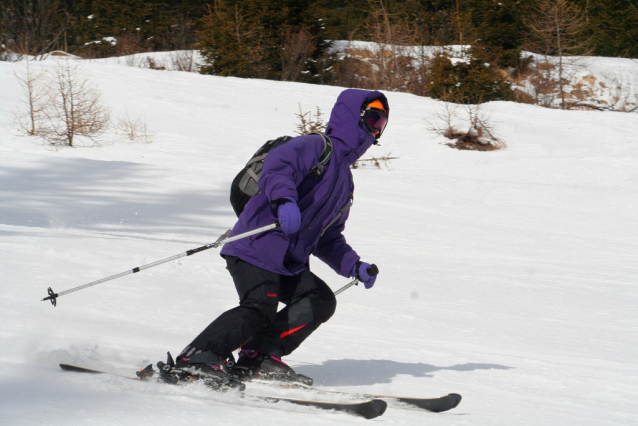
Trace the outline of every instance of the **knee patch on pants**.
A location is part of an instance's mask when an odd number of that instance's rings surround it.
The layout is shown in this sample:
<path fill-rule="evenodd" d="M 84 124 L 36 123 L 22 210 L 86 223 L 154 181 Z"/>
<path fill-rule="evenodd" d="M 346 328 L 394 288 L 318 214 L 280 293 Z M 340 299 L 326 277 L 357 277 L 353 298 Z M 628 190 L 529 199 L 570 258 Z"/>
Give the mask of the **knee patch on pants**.
<path fill-rule="evenodd" d="M 315 315 L 315 320 L 319 323 L 323 323 L 329 320 L 335 312 L 337 304 L 336 298 L 331 289 L 326 286 L 326 289 L 320 288 L 319 290 L 313 299 L 312 298 L 313 311 Z"/>

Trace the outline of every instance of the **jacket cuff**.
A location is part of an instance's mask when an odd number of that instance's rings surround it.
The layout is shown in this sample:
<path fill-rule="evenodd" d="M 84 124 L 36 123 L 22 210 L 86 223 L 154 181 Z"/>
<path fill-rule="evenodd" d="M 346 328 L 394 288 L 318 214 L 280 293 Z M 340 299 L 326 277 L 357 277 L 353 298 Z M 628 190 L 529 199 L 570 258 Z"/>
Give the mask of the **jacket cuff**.
<path fill-rule="evenodd" d="M 273 207 L 277 207 L 283 204 L 291 202 L 295 203 L 297 202 L 294 198 L 290 197 L 282 197 L 284 198 L 279 198 L 275 200 L 272 201 L 271 204 Z"/>

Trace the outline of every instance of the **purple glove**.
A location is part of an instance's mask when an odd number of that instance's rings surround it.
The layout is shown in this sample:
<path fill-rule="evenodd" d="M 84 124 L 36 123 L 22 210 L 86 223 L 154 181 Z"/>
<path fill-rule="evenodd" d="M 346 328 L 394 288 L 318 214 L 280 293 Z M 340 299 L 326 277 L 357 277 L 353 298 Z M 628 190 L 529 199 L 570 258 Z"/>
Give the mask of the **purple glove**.
<path fill-rule="evenodd" d="M 296 202 L 293 198 L 287 197 L 275 201 L 275 205 L 277 205 L 278 222 L 283 233 L 287 236 L 298 231 L 301 225 L 301 216 L 299 208 Z"/>
<path fill-rule="evenodd" d="M 358 261 L 353 267 L 350 276 L 358 278 L 359 280 L 363 282 L 366 289 L 372 288 L 375 283 L 377 275 L 379 271 L 376 265 Z"/>

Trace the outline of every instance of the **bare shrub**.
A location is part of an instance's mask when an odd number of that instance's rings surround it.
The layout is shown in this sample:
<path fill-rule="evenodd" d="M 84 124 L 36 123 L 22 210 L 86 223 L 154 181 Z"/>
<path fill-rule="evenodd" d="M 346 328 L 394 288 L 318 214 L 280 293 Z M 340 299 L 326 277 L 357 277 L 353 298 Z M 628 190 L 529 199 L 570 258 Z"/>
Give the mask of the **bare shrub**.
<path fill-rule="evenodd" d="M 154 58 L 150 56 L 146 56 L 146 64 L 147 65 L 142 68 L 147 68 L 155 70 L 166 70 L 166 67 L 162 65 L 158 64 Z"/>
<path fill-rule="evenodd" d="M 428 130 L 443 136 L 452 141 L 445 145 L 462 150 L 490 151 L 505 148 L 506 144 L 496 136 L 495 127 L 488 114 L 482 109 L 481 104 L 454 104 L 447 102 L 443 102 L 435 114 L 435 117 L 431 120 L 426 120 Z"/>
<path fill-rule="evenodd" d="M 151 56 L 139 53 L 125 56 L 125 61 L 126 65 L 131 67 L 140 68 L 159 70 L 165 70 L 166 68 L 157 61 Z"/>
<path fill-rule="evenodd" d="M 595 103 L 589 99 L 593 97 L 592 91 L 597 81 L 594 77 L 585 77 L 576 85 L 584 95 L 582 96 L 577 96 L 578 101 L 572 102 L 572 107 L 576 107 L 604 111 L 629 112 L 634 112 L 638 111 L 638 96 L 630 80 L 629 81 L 621 74 L 615 74 L 607 77 L 611 83 L 610 87 L 601 82 L 598 82 L 602 88 L 607 89 L 610 95 L 610 102 L 600 101 Z"/>
<path fill-rule="evenodd" d="M 551 63 L 549 57 L 545 56 L 543 61 L 537 61 L 527 69 L 525 73 L 520 75 L 518 84 L 524 86 L 526 91 L 533 100 L 533 103 L 548 108 L 552 107 L 558 95 L 558 83 L 554 77 L 554 73 L 555 65 Z"/>
<path fill-rule="evenodd" d="M 407 46 L 415 44 L 415 35 L 411 22 L 403 17 L 395 17 L 391 20 L 391 16 L 382 0 L 368 0 L 371 17 L 368 21 L 366 30 L 371 37 L 376 42 L 376 46 L 372 63 L 374 72 L 372 76 L 372 84 L 378 87 L 391 90 L 402 90 L 409 79 L 409 73 L 413 59 L 409 56 Z"/>
<path fill-rule="evenodd" d="M 117 122 L 114 126 L 115 133 L 133 142 L 152 143 L 154 139 L 154 135 L 148 131 L 147 124 L 142 118 L 141 116 L 131 117 L 126 110 L 125 117 L 117 117 Z"/>
<path fill-rule="evenodd" d="M 376 168 L 381 169 L 383 164 L 386 166 L 392 161 L 390 160 L 399 159 L 399 157 L 392 157 L 390 152 L 384 156 L 379 158 L 375 157 L 364 159 L 359 159 L 354 162 L 350 168 L 355 169 L 366 167 L 372 167 Z"/>
<path fill-rule="evenodd" d="M 308 134 L 314 132 L 324 132 L 327 126 L 327 123 L 323 122 L 322 113 L 319 107 L 316 107 L 316 112 L 314 118 L 311 111 L 303 113 L 300 103 L 299 105 L 299 113 L 295 114 L 298 118 L 300 120 L 300 124 L 297 125 L 297 135 L 303 135 Z"/>
<path fill-rule="evenodd" d="M 50 76 L 46 113 L 46 123 L 40 135 L 52 145 L 63 145 L 74 146 L 78 136 L 85 137 L 94 143 L 97 142 L 96 138 L 106 130 L 109 123 L 109 111 L 101 104 L 101 94 L 97 88 L 83 73 L 79 63 L 68 59 L 58 60 Z"/>
<path fill-rule="evenodd" d="M 311 59 L 314 47 L 312 36 L 306 27 L 302 26 L 298 31 L 294 31 L 290 28 L 286 28 L 280 55 L 282 71 L 281 78 L 282 81 L 299 81 L 301 73 L 307 69 L 307 62 Z"/>
<path fill-rule="evenodd" d="M 166 53 L 166 57 L 162 56 L 153 56 L 141 53 L 130 55 L 124 57 L 125 64 L 132 67 L 159 70 L 172 70 L 188 72 L 199 72 L 198 51 L 194 50 L 180 50 Z"/>
<path fill-rule="evenodd" d="M 460 120 L 459 113 L 458 113 L 460 106 L 459 104 L 448 102 L 440 102 L 436 108 L 433 116 L 425 120 L 428 131 L 441 135 L 445 135 L 449 130 L 454 128 L 456 121 Z"/>
<path fill-rule="evenodd" d="M 345 55 L 337 65 L 336 72 L 336 84 L 345 86 L 396 91 L 406 91 L 420 95 L 425 94 L 427 74 L 430 59 L 423 45 L 419 50 L 412 47 L 418 44 L 417 38 L 416 24 L 406 16 L 400 15 L 395 16 L 389 13 L 383 1 L 379 0 L 368 0 L 367 9 L 370 17 L 366 22 L 364 30 L 367 38 L 373 40 L 373 47 L 369 49 L 349 48 L 345 50 Z"/>
<path fill-rule="evenodd" d="M 638 111 L 638 94 L 635 90 L 636 88 L 632 86 L 631 82 L 626 81 L 622 74 L 618 74 L 611 78 L 614 85 L 614 93 L 612 99 L 612 103 L 603 108 L 613 111 L 634 112 Z"/>
<path fill-rule="evenodd" d="M 561 101 L 561 109 L 567 109 L 565 87 L 568 81 L 566 73 L 577 64 L 569 62 L 565 56 L 575 54 L 585 54 L 587 50 L 588 40 L 582 36 L 587 27 L 587 18 L 578 5 L 567 0 L 538 0 L 534 7 L 533 13 L 526 18 L 525 22 L 531 33 L 531 38 L 529 42 L 531 50 L 540 51 L 546 58 L 545 62 L 549 65 L 548 55 L 555 55 L 558 59 L 555 65 L 556 69 L 554 79 L 558 87 L 558 95 Z"/>
<path fill-rule="evenodd" d="M 169 55 L 172 66 L 171 69 L 174 70 L 188 72 L 199 72 L 199 65 L 197 61 L 197 51 L 193 50 L 181 50 L 177 51 L 171 51 Z"/>
<path fill-rule="evenodd" d="M 22 89 L 21 105 L 14 111 L 14 122 L 20 132 L 30 136 L 35 136 L 41 133 L 44 121 L 46 117 L 45 112 L 47 104 L 46 101 L 48 96 L 45 84 L 45 73 L 41 70 L 34 71 L 31 66 L 29 60 L 24 61 L 25 66 L 23 72 L 18 72 L 15 68 L 13 71 L 14 75 Z"/>
<path fill-rule="evenodd" d="M 514 88 L 514 101 L 520 103 L 530 104 L 534 104 L 534 105 L 538 103 L 534 97 L 528 93 L 524 91 L 517 88 Z"/>
<path fill-rule="evenodd" d="M 131 55 L 125 56 L 125 62 L 127 66 L 139 68 L 145 68 L 147 63 L 146 58 L 141 55 L 137 54 L 133 55 Z"/>
<path fill-rule="evenodd" d="M 336 81 L 338 85 L 344 86 L 378 90 L 405 91 L 424 96 L 427 78 L 427 69 L 430 61 L 429 57 L 422 55 L 416 57 L 412 47 L 399 45 L 388 45 L 377 42 L 371 50 L 365 49 L 349 48 L 345 49 L 343 57 L 336 66 Z"/>

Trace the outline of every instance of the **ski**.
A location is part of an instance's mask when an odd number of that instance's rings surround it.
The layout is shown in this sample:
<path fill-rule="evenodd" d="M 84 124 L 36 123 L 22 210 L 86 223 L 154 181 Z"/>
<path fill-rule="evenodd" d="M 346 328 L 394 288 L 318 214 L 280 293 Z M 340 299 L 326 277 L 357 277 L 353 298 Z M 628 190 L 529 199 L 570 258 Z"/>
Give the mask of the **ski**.
<path fill-rule="evenodd" d="M 96 374 L 105 374 L 133 380 L 140 380 L 140 377 L 132 377 L 118 374 L 114 373 L 91 369 L 75 365 L 62 363 L 59 365 L 62 370 L 66 371 L 83 373 Z"/>
<path fill-rule="evenodd" d="M 383 400 L 391 400 L 414 407 L 437 413 L 444 412 L 456 408 L 460 403 L 462 398 L 461 394 L 452 393 L 439 397 L 428 398 L 416 397 L 407 397 L 388 395 L 366 394 L 363 396 L 377 398 Z"/>
<path fill-rule="evenodd" d="M 305 385 L 300 383 L 272 382 L 263 380 L 253 379 L 253 383 L 281 388 L 299 389 L 323 395 L 349 395 L 353 397 L 381 399 L 437 413 L 444 412 L 455 408 L 460 404 L 462 397 L 460 394 L 454 393 L 438 397 L 415 397 L 391 395 L 387 395 L 363 393 L 332 391 Z M 244 383 L 250 384 L 251 380 Z"/>
<path fill-rule="evenodd" d="M 366 419 L 373 419 L 384 414 L 387 408 L 387 402 L 380 399 L 372 399 L 360 402 L 334 402 L 311 400 L 307 400 L 276 397 L 258 397 L 256 398 L 269 402 L 287 402 L 297 405 L 308 406 L 326 410 L 332 410 L 344 412 L 362 417 Z"/>
<path fill-rule="evenodd" d="M 371 398 L 367 398 L 363 401 L 351 402 L 339 402 L 323 401 L 308 399 L 247 395 L 252 398 L 271 403 L 279 403 L 281 402 L 304 406 L 312 407 L 324 410 L 330 410 L 343 412 L 362 417 L 366 419 L 373 419 L 384 414 L 387 408 L 387 402 L 381 399 Z M 62 363 L 58 365 L 64 371 L 93 374 L 106 374 L 132 380 L 146 381 L 139 376 L 134 377 L 98 370 L 88 368 L 71 364 Z"/>

